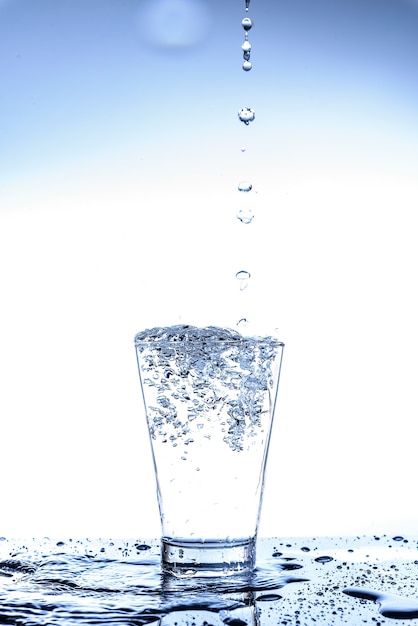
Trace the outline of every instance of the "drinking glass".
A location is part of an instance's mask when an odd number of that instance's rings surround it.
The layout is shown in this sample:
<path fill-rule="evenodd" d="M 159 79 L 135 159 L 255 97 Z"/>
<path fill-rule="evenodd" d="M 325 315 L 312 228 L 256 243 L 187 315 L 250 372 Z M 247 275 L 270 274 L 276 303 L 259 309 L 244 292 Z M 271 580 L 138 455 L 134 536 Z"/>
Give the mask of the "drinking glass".
<path fill-rule="evenodd" d="M 265 470 L 275 406 L 284 344 L 273 337 L 248 337 L 229 329 L 214 327 L 173 326 L 142 331 L 136 335 L 135 342 L 141 386 L 152 450 L 162 529 L 162 569 L 176 576 L 222 576 L 251 571 L 255 563 L 255 546 L 263 493 Z"/>

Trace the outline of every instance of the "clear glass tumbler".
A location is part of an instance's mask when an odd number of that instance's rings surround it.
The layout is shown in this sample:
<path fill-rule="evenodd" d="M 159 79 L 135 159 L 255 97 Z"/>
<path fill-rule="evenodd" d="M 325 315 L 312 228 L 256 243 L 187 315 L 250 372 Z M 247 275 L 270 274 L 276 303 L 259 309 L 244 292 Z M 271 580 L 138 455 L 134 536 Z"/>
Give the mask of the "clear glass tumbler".
<path fill-rule="evenodd" d="M 275 406 L 284 344 L 271 337 L 246 337 L 231 329 L 213 327 L 174 326 L 147 330 L 136 334 L 135 341 L 142 390 L 153 455 L 162 528 L 162 569 L 177 576 L 223 576 L 252 570 L 255 563 L 255 544 L 261 508 L 265 469 Z"/>

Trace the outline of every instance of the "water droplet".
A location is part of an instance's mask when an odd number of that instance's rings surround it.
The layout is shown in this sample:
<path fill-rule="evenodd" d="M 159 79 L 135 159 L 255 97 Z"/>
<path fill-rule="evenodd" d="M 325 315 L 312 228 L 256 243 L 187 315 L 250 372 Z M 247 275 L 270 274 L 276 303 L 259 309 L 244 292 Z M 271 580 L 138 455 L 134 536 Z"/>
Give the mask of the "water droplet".
<path fill-rule="evenodd" d="M 240 289 L 241 291 L 247 288 L 248 284 L 248 281 L 250 277 L 250 273 L 248 271 L 242 270 L 236 273 L 236 277 L 240 282 Z"/>
<path fill-rule="evenodd" d="M 248 325 L 248 320 L 246 318 L 242 318 L 237 322 L 237 326 L 242 329 L 246 328 Z"/>
<path fill-rule="evenodd" d="M 243 146 L 240 148 L 241 152 L 245 152 L 246 151 L 246 147 L 244 146 Z"/>
<path fill-rule="evenodd" d="M 247 192 L 251 191 L 252 187 L 252 185 L 250 182 L 246 181 L 241 181 L 238 185 L 238 190 L 242 192 Z"/>
<path fill-rule="evenodd" d="M 358 598 L 362 600 L 369 600 L 378 603 L 379 607 L 379 613 L 385 617 L 395 619 L 414 619 L 418 617 L 418 604 L 416 599 L 384 593 L 372 589 L 351 587 L 341 590 L 347 595 Z"/>
<path fill-rule="evenodd" d="M 250 0 L 245 0 L 245 10 L 247 11 L 249 10 Z"/>
<path fill-rule="evenodd" d="M 242 26 L 245 31 L 249 31 L 252 28 L 253 24 L 252 20 L 248 17 L 244 17 L 242 21 Z"/>
<path fill-rule="evenodd" d="M 250 52 L 251 50 L 251 46 L 250 42 L 246 39 L 242 45 L 242 48 L 243 52 Z"/>
<path fill-rule="evenodd" d="M 319 563 L 323 563 L 322 564 L 330 562 L 334 560 L 333 557 L 327 556 L 321 556 L 314 559 L 314 560 Z"/>
<path fill-rule="evenodd" d="M 250 61 L 246 60 L 243 62 L 242 69 L 245 71 L 250 71 L 252 69 L 252 65 Z"/>
<path fill-rule="evenodd" d="M 244 52 L 243 55 L 244 60 L 249 61 L 250 59 L 250 52 Z"/>
<path fill-rule="evenodd" d="M 247 125 L 255 119 L 255 113 L 253 109 L 247 107 L 243 107 L 238 113 L 238 116 L 240 120 L 241 121 Z"/>
<path fill-rule="evenodd" d="M 250 209 L 246 208 L 248 209 L 242 209 L 238 212 L 237 217 L 243 224 L 247 224 L 251 223 L 254 217 L 253 213 Z"/>

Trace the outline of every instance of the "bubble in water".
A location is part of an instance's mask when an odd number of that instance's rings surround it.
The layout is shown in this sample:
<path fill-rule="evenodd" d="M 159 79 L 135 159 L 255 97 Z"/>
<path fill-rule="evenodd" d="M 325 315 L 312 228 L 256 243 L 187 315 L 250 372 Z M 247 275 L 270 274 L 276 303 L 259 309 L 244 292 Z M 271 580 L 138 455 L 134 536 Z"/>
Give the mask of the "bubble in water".
<path fill-rule="evenodd" d="M 247 125 L 255 119 L 255 113 L 253 109 L 247 107 L 243 107 L 238 113 L 238 116 L 240 120 L 241 121 Z"/>
<path fill-rule="evenodd" d="M 252 28 L 253 24 L 252 20 L 248 17 L 242 19 L 242 26 L 245 31 L 249 31 Z"/>
<path fill-rule="evenodd" d="M 249 209 L 248 208 L 246 209 L 242 209 L 238 212 L 237 217 L 243 224 L 248 224 L 252 222 L 254 216 L 253 212 Z"/>
<path fill-rule="evenodd" d="M 251 191 L 252 187 L 252 183 L 251 183 L 247 181 L 241 181 L 238 185 L 238 190 L 242 192 L 247 192 Z"/>
<path fill-rule="evenodd" d="M 252 65 L 250 61 L 246 60 L 243 62 L 242 69 L 245 71 L 250 71 L 252 69 Z"/>
<path fill-rule="evenodd" d="M 241 47 L 242 47 L 243 52 L 250 52 L 251 50 L 251 45 L 247 38 L 243 43 Z"/>

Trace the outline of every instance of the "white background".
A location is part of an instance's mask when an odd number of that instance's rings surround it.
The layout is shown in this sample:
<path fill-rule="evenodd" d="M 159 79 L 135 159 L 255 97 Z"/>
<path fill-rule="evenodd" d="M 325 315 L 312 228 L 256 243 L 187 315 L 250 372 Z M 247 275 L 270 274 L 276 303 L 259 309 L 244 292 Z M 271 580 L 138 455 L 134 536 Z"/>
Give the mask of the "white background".
<path fill-rule="evenodd" d="M 343 27 L 344 15 L 327 12 L 334 31 L 291 14 L 281 15 L 279 4 L 254 2 L 254 68 L 251 76 L 240 76 L 241 8 L 211 32 L 215 48 L 205 40 L 184 53 L 139 46 L 132 66 L 153 66 L 140 90 L 102 110 L 98 103 L 88 120 L 56 108 L 57 124 L 47 111 L 24 139 L 19 133 L 26 116 L 3 115 L 2 120 L 4 166 L 0 194 L 0 438 L 1 506 L 0 534 L 10 537 L 29 536 L 154 537 L 160 533 L 152 464 L 133 345 L 134 334 L 146 326 L 184 322 L 231 323 L 243 313 L 278 325 L 285 349 L 260 533 L 265 536 L 414 532 L 418 518 L 416 498 L 417 340 L 417 128 L 416 59 L 411 28 L 388 47 L 399 55 L 390 62 L 380 57 L 389 24 L 418 24 L 417 10 L 410 3 L 378 9 L 369 1 L 357 58 L 348 39 L 326 39 Z M 245 227 L 236 220 L 238 180 L 252 178 L 254 222 Z M 115 77 L 109 77 L 109 95 L 139 80 L 142 72 L 130 76 L 127 58 L 115 62 Z M 0 19 L 16 26 L 26 3 L 11 0 L 0 7 Z M 250 129 L 238 124 L 236 111 L 251 100 L 258 116 Z M 233 274 L 245 265 L 253 274 L 246 294 L 239 294 Z M 8 93 L 29 116 L 31 107 L 11 90 L 18 75 L 12 71 Z M 100 41 L 101 49 L 123 50 L 123 39 Z M 14 59 L 25 39 L 23 30 L 8 50 Z M 119 61 L 127 85 L 116 85 Z M 26 34 L 44 41 L 40 25 Z M 180 84 L 163 87 L 173 74 Z M 236 70 L 240 82 L 228 84 Z"/>

